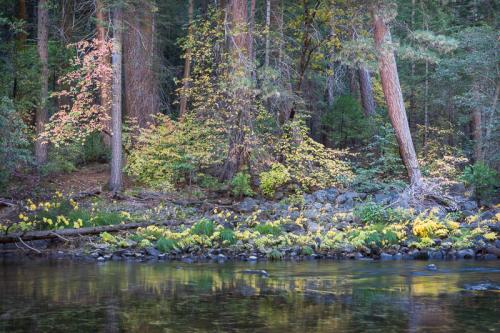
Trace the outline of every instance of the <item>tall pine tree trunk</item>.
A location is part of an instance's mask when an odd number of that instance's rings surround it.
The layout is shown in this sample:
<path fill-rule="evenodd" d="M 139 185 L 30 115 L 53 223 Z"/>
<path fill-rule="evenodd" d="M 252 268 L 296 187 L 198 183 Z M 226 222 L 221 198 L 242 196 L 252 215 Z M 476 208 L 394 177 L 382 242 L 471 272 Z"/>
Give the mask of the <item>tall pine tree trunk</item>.
<path fill-rule="evenodd" d="M 384 94 L 388 109 L 389 116 L 399 145 L 400 154 L 407 170 L 410 181 L 413 186 L 422 186 L 422 178 L 411 135 L 409 128 L 401 89 L 399 79 L 394 53 L 391 47 L 391 35 L 384 17 L 383 7 L 379 4 L 371 7 L 373 20 L 375 44 L 378 54 L 378 66 L 381 77 Z"/>
<path fill-rule="evenodd" d="M 38 5 L 37 43 L 38 53 L 40 60 L 41 68 L 40 85 L 40 103 L 36 112 L 36 129 L 37 139 L 35 143 L 35 156 L 37 164 L 40 165 L 47 163 L 47 155 L 48 147 L 39 136 L 43 131 L 48 120 L 48 79 L 49 75 L 48 60 L 48 9 L 47 0 L 39 0 Z"/>
<path fill-rule="evenodd" d="M 123 26 L 123 19 L 122 10 L 119 6 L 113 9 L 113 37 L 112 60 L 112 103 L 111 118 L 112 126 L 111 149 L 111 171 L 109 183 L 109 187 L 111 192 L 115 193 L 121 190 L 123 181 L 122 178 L 122 95 L 122 48 Z"/>
<path fill-rule="evenodd" d="M 159 97 L 157 72 L 155 66 L 155 28 L 154 7 L 152 1 L 144 1 L 139 4 L 127 6 L 125 16 L 127 24 L 124 35 L 123 46 L 125 97 L 125 112 L 126 116 L 137 121 L 137 124 L 142 128 L 152 121 L 152 116 L 159 111 Z"/>
<path fill-rule="evenodd" d="M 472 111 L 472 117 L 471 121 L 472 125 L 472 134 L 474 142 L 474 160 L 475 162 L 483 160 L 483 152 L 482 145 L 483 147 L 482 124 L 482 111 L 480 106 L 481 101 L 479 89 L 480 89 L 477 83 L 476 83 L 473 89 L 474 96 L 477 104 Z"/>
<path fill-rule="evenodd" d="M 270 52 L 270 33 L 271 13 L 271 0 L 266 0 L 266 5 L 265 26 L 265 48 L 264 63 L 264 67 L 267 69 L 269 66 Z"/>
<path fill-rule="evenodd" d="M 187 111 L 187 100 L 186 91 L 189 87 L 189 83 L 191 67 L 191 53 L 190 49 L 186 50 L 185 59 L 183 79 L 183 90 L 180 97 L 180 101 L 179 118 L 183 118 Z M 188 11 L 188 35 L 191 36 L 192 34 L 192 24 L 194 8 L 194 0 L 189 0 Z"/>
<path fill-rule="evenodd" d="M 372 117 L 375 113 L 375 103 L 372 90 L 371 78 L 368 70 L 362 67 L 358 71 L 361 100 L 364 113 L 367 117 Z"/>

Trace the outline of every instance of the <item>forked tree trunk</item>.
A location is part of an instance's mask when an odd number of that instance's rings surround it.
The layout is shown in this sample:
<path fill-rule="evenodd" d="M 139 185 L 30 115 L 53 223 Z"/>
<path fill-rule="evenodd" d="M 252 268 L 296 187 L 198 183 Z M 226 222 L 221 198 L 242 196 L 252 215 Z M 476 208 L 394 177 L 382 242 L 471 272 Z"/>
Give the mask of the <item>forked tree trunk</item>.
<path fill-rule="evenodd" d="M 41 69 L 41 73 L 40 80 L 41 84 L 40 89 L 40 103 L 36 112 L 36 132 L 37 138 L 35 144 L 35 157 L 38 166 L 45 164 L 47 161 L 47 156 L 48 146 L 39 136 L 44 131 L 48 118 L 48 78 L 49 74 L 48 61 L 48 7 L 47 0 L 39 0 L 38 5 L 37 44 L 38 54 L 40 59 Z"/>
<path fill-rule="evenodd" d="M 358 71 L 360 91 L 362 105 L 365 116 L 372 117 L 375 113 L 375 103 L 372 90 L 371 78 L 368 70 L 362 67 Z"/>
<path fill-rule="evenodd" d="M 399 145 L 400 154 L 407 170 L 410 181 L 412 186 L 422 186 L 422 178 L 411 135 L 408 124 L 403 98 L 400 85 L 394 52 L 391 48 L 391 35 L 388 27 L 384 19 L 383 10 L 380 5 L 375 5 L 371 7 L 373 21 L 375 45 L 378 53 L 378 65 L 381 77 L 382 85 L 390 119 Z"/>
<path fill-rule="evenodd" d="M 111 96 L 108 95 L 109 89 L 104 88 L 110 86 L 111 82 L 110 78 L 102 78 L 101 87 L 99 94 L 100 96 L 100 105 L 105 108 L 109 117 L 109 120 L 105 121 L 105 130 L 102 136 L 104 144 L 108 147 L 112 146 L 111 145 L 111 104 Z M 105 42 L 107 41 L 107 30 L 106 26 L 107 18 L 103 4 L 102 0 L 96 0 L 96 24 L 97 38 L 103 47 Z"/>
<path fill-rule="evenodd" d="M 148 123 L 152 121 L 153 115 L 159 111 L 159 97 L 157 72 L 155 66 L 155 17 L 153 4 L 153 0 L 148 0 L 132 5 L 127 6 L 125 16 L 127 24 L 124 35 L 123 46 L 123 57 L 125 93 L 125 115 L 130 118 L 136 120 L 139 127 L 146 127 Z"/>
<path fill-rule="evenodd" d="M 187 112 L 187 100 L 186 91 L 189 87 L 189 83 L 191 67 L 191 50 L 187 49 L 186 51 L 184 68 L 183 81 L 183 90 L 180 97 L 180 101 L 179 118 L 183 118 Z M 194 8 L 194 0 L 189 0 L 188 11 L 188 35 L 191 36 L 192 34 L 192 24 Z"/>
<path fill-rule="evenodd" d="M 111 150 L 111 170 L 109 184 L 110 191 L 115 193 L 121 190 L 122 186 L 122 45 L 123 25 L 122 8 L 116 7 L 113 11 L 113 37 L 112 60 L 112 106 L 111 115 L 112 127 Z"/>

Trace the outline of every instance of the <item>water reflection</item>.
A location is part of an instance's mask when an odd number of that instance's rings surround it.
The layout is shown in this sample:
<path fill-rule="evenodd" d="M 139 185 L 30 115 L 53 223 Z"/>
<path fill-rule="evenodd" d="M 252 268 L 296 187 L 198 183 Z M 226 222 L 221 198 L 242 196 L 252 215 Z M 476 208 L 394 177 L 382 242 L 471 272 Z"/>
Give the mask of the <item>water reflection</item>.
<path fill-rule="evenodd" d="M 251 269 L 265 269 L 271 275 L 267 278 L 242 273 L 250 265 L 245 263 L 227 263 L 223 265 L 206 263 L 195 264 L 165 263 L 146 264 L 109 262 L 103 263 L 44 262 L 0 263 L 0 332 L 240 332 L 440 332 L 444 331 L 475 332 L 498 331 L 500 326 L 500 292 L 493 290 L 469 291 L 464 286 L 489 281 L 493 284 L 500 284 L 500 271 L 498 262 L 438 262 L 439 272 L 425 271 L 426 262 L 345 262 L 261 263 L 252 265 Z"/>

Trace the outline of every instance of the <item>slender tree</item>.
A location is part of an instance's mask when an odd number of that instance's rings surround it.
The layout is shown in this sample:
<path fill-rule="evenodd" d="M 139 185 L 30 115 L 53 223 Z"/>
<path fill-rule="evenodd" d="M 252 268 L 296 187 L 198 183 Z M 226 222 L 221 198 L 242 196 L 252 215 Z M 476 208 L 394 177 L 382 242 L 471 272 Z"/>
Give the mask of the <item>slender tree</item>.
<path fill-rule="evenodd" d="M 184 67 L 183 82 L 183 90 L 188 89 L 190 76 L 191 66 L 191 50 L 186 50 Z M 192 29 L 192 24 L 194 8 L 194 0 L 189 0 L 188 11 L 188 35 L 191 36 L 193 32 Z M 179 117 L 182 118 L 187 112 L 187 97 L 185 93 L 181 93 L 180 100 Z"/>
<path fill-rule="evenodd" d="M 113 10 L 113 38 L 112 61 L 112 108 L 111 115 L 112 127 L 111 150 L 111 159 L 109 187 L 112 192 L 115 193 L 121 190 L 123 181 L 122 178 L 122 95 L 122 47 L 123 25 L 123 16 L 121 6 L 116 6 Z"/>
<path fill-rule="evenodd" d="M 379 2 L 371 6 L 371 10 L 373 22 L 375 44 L 378 55 L 378 65 L 384 94 L 390 119 L 399 145 L 400 154 L 407 170 L 410 181 L 413 186 L 421 186 L 423 182 L 411 135 L 409 128 L 402 94 L 399 79 L 394 53 L 391 47 L 392 40 L 389 28 L 387 24 L 390 16 L 389 9 Z"/>
<path fill-rule="evenodd" d="M 39 136 L 44 132 L 45 126 L 48 120 L 48 81 L 49 77 L 48 58 L 48 26 L 49 22 L 48 9 L 48 5 L 47 0 L 39 0 L 38 5 L 37 42 L 38 55 L 39 55 L 41 67 L 40 86 L 40 102 L 36 112 L 36 130 L 37 138 L 35 144 L 35 155 L 36 161 L 39 166 L 46 163 L 48 147 L 46 142 L 41 138 Z"/>

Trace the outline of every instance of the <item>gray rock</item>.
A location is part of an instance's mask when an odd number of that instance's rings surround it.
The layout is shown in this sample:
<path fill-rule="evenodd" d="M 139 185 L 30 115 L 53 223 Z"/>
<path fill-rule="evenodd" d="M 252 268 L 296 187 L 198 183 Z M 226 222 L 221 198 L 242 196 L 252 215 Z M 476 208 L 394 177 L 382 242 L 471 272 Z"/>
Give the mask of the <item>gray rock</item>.
<path fill-rule="evenodd" d="M 304 197 L 304 204 L 306 205 L 310 205 L 314 203 L 315 201 L 315 197 L 311 194 L 305 194 Z"/>
<path fill-rule="evenodd" d="M 457 258 L 462 259 L 470 259 L 474 258 L 475 252 L 474 254 L 474 250 L 470 249 L 462 249 L 464 250 L 459 250 L 457 253 Z"/>
<path fill-rule="evenodd" d="M 303 230 L 303 228 L 299 225 L 296 223 L 287 223 L 282 226 L 285 232 L 289 233 L 293 233 L 302 232 Z"/>
<path fill-rule="evenodd" d="M 160 251 L 159 251 L 155 248 L 151 247 L 146 249 L 146 254 L 150 256 L 157 257 L 160 255 Z"/>
<path fill-rule="evenodd" d="M 328 202 L 328 194 L 326 190 L 320 190 L 313 193 L 312 194 L 315 198 L 315 200 L 321 203 L 325 203 Z"/>
<path fill-rule="evenodd" d="M 241 212 L 251 212 L 257 209 L 259 204 L 260 203 L 256 200 L 252 198 L 249 198 L 247 197 L 236 206 L 236 210 L 240 211 Z"/>
<path fill-rule="evenodd" d="M 333 208 L 332 204 L 328 203 L 326 203 L 323 207 L 325 211 L 330 213 L 333 212 Z"/>
<path fill-rule="evenodd" d="M 394 258 L 393 255 L 386 253 L 385 254 L 384 252 L 380 254 L 380 260 L 392 260 Z"/>
<path fill-rule="evenodd" d="M 96 258 L 100 257 L 100 256 L 99 252 L 92 252 L 90 255 L 91 257 Z"/>
<path fill-rule="evenodd" d="M 443 259 L 444 257 L 444 255 L 442 251 L 431 251 L 429 254 L 429 258 L 432 259 Z"/>
<path fill-rule="evenodd" d="M 358 252 L 356 252 L 354 258 L 356 259 L 360 259 L 364 258 L 364 255 L 362 253 Z"/>
<path fill-rule="evenodd" d="M 100 256 L 97 258 L 97 261 L 102 262 L 106 260 L 104 257 Z"/>
<path fill-rule="evenodd" d="M 490 253 L 491 254 L 486 254 L 483 258 L 483 259 L 488 260 L 495 260 L 499 258 L 495 255 Z"/>
<path fill-rule="evenodd" d="M 268 277 L 269 275 L 267 271 L 263 270 L 251 270 L 250 269 L 242 271 L 243 274 L 248 274 L 259 275 L 264 277 Z"/>
<path fill-rule="evenodd" d="M 384 205 L 389 204 L 392 198 L 393 197 L 387 194 L 381 193 L 376 193 L 374 197 L 374 201 L 375 203 Z"/>
<path fill-rule="evenodd" d="M 402 260 L 403 258 L 403 254 L 399 253 L 398 253 L 394 255 L 393 258 L 395 260 Z"/>
<path fill-rule="evenodd" d="M 310 221 L 308 222 L 307 223 L 307 228 L 308 232 L 314 233 L 318 231 L 320 228 L 319 224 L 315 223 L 315 222 Z"/>
<path fill-rule="evenodd" d="M 158 259 L 161 260 L 163 260 L 167 258 L 167 255 L 165 253 L 161 253 L 158 255 Z"/>
<path fill-rule="evenodd" d="M 463 196 L 465 194 L 466 190 L 465 184 L 458 182 L 449 186 L 448 191 L 451 195 L 459 196 Z"/>
<path fill-rule="evenodd" d="M 437 266 L 434 264 L 430 264 L 426 266 L 426 269 L 432 271 L 437 271 Z"/>
<path fill-rule="evenodd" d="M 336 199 L 336 203 L 339 205 L 343 205 L 349 201 L 352 200 L 356 199 L 360 197 L 358 193 L 356 192 L 346 192 L 346 193 L 339 195 Z"/>
<path fill-rule="evenodd" d="M 461 204 L 461 208 L 462 210 L 473 211 L 478 209 L 476 201 L 468 200 L 470 201 L 466 201 Z"/>
<path fill-rule="evenodd" d="M 222 261 L 227 260 L 227 258 L 224 254 L 220 254 L 217 256 L 217 260 Z"/>
<path fill-rule="evenodd" d="M 316 209 L 308 209 L 303 212 L 303 216 L 308 219 L 316 219 L 320 214 L 318 210 Z"/>
<path fill-rule="evenodd" d="M 500 248 L 500 239 L 496 239 L 498 240 L 495 240 L 495 246 L 496 248 Z"/>
<path fill-rule="evenodd" d="M 330 202 L 334 202 L 336 198 L 339 194 L 339 191 L 335 188 L 330 188 L 325 190 L 327 194 L 327 200 Z"/>
<path fill-rule="evenodd" d="M 257 257 L 252 255 L 253 256 L 250 256 L 248 257 L 248 261 L 257 261 L 258 258 Z"/>

